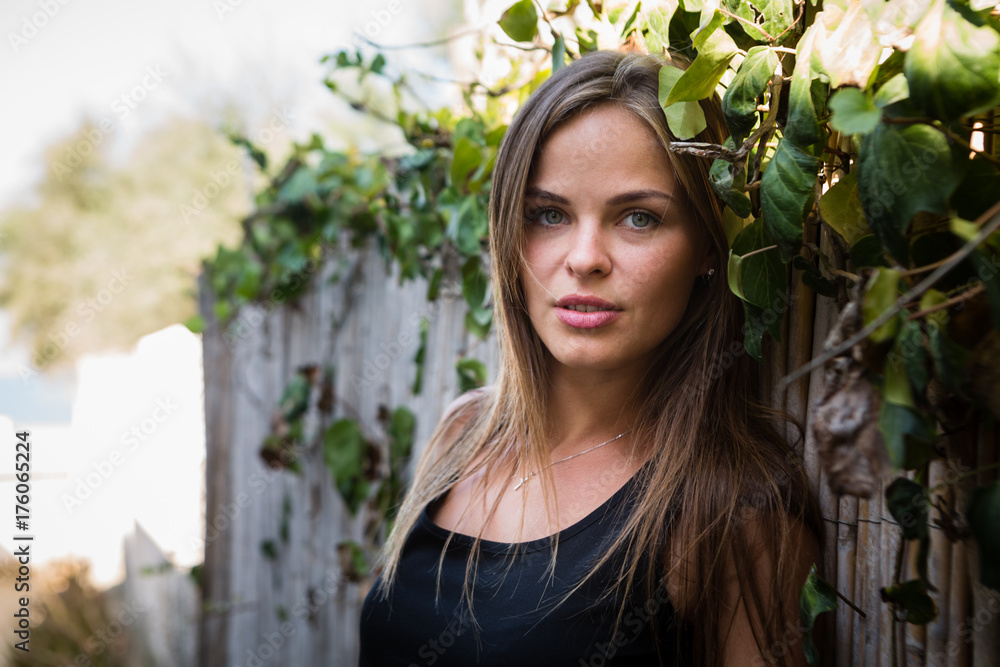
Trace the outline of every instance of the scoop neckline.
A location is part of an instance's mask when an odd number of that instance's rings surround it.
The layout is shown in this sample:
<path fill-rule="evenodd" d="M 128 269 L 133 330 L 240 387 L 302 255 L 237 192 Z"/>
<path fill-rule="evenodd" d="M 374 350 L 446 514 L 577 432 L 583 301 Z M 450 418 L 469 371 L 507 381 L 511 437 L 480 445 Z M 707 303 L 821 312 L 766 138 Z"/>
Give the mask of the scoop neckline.
<path fill-rule="evenodd" d="M 518 542 L 505 542 L 483 539 L 479 540 L 480 549 L 491 553 L 508 554 L 512 552 L 529 553 L 550 548 L 553 538 L 557 536 L 560 543 L 576 535 L 600 519 L 626 495 L 635 484 L 644 470 L 649 467 L 652 457 L 640 466 L 636 472 L 605 501 L 581 519 L 558 532 L 544 537 Z M 445 541 L 451 536 L 451 543 L 465 547 L 472 547 L 476 540 L 473 535 L 451 531 L 435 523 L 429 516 L 428 508 L 438 502 L 440 496 L 424 507 L 420 517 L 420 524 L 430 532 Z"/>

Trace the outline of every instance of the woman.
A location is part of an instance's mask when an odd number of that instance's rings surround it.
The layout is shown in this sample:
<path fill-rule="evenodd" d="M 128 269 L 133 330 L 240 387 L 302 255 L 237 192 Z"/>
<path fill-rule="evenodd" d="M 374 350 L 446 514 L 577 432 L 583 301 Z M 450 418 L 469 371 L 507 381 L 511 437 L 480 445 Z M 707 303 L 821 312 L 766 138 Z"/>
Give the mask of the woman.
<path fill-rule="evenodd" d="M 742 340 L 740 307 L 722 275 L 728 250 L 719 204 L 708 182 L 708 161 L 668 151 L 672 139 L 657 98 L 660 60 L 636 54 L 601 52 L 585 56 L 550 77 L 517 113 L 499 149 L 493 176 L 490 209 L 491 263 L 501 364 L 495 386 L 460 397 L 443 418 L 426 450 L 383 553 L 383 571 L 362 609 L 362 665 L 697 665 L 805 664 L 798 625 L 798 592 L 818 554 L 819 521 L 801 467 L 755 401 L 746 355 L 732 353 Z M 720 143 L 724 132 L 717 106 L 703 103 L 710 127 L 697 139 Z"/>

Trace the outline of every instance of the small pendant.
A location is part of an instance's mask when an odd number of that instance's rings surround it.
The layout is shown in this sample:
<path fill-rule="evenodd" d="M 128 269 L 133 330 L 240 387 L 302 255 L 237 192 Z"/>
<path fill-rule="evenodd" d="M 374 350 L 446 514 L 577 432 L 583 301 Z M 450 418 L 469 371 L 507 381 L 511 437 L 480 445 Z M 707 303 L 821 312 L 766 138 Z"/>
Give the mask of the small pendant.
<path fill-rule="evenodd" d="M 519 489 L 523 485 L 534 475 L 534 472 L 530 472 L 527 476 L 520 478 L 520 480 L 514 488 L 515 491 Z"/>

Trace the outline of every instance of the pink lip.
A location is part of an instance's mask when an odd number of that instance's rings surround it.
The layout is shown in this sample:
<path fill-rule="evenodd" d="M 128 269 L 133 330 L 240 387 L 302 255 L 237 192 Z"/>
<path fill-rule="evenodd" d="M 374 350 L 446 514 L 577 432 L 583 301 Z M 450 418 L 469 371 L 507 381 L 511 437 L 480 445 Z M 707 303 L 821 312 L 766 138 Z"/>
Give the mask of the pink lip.
<path fill-rule="evenodd" d="M 622 311 L 613 304 L 593 296 L 588 296 L 572 294 L 559 299 L 556 304 L 556 315 L 561 322 L 569 326 L 577 328 L 596 328 L 607 325 L 619 317 Z M 610 309 L 586 313 L 567 309 L 572 305 L 584 305 Z"/>

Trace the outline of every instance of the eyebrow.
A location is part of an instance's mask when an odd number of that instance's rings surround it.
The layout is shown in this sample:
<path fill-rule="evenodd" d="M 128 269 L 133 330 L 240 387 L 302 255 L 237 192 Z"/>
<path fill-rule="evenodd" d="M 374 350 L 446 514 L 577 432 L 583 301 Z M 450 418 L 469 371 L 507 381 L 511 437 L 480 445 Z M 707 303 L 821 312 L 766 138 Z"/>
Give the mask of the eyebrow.
<path fill-rule="evenodd" d="M 606 206 L 616 206 L 639 200 L 648 199 L 660 199 L 668 201 L 673 201 L 673 195 L 658 190 L 650 189 L 643 189 L 639 190 L 621 193 L 607 200 Z M 529 197 L 549 200 L 560 204 L 567 205 L 571 202 L 564 197 L 543 189 L 532 187 L 526 190 L 525 196 Z"/>

